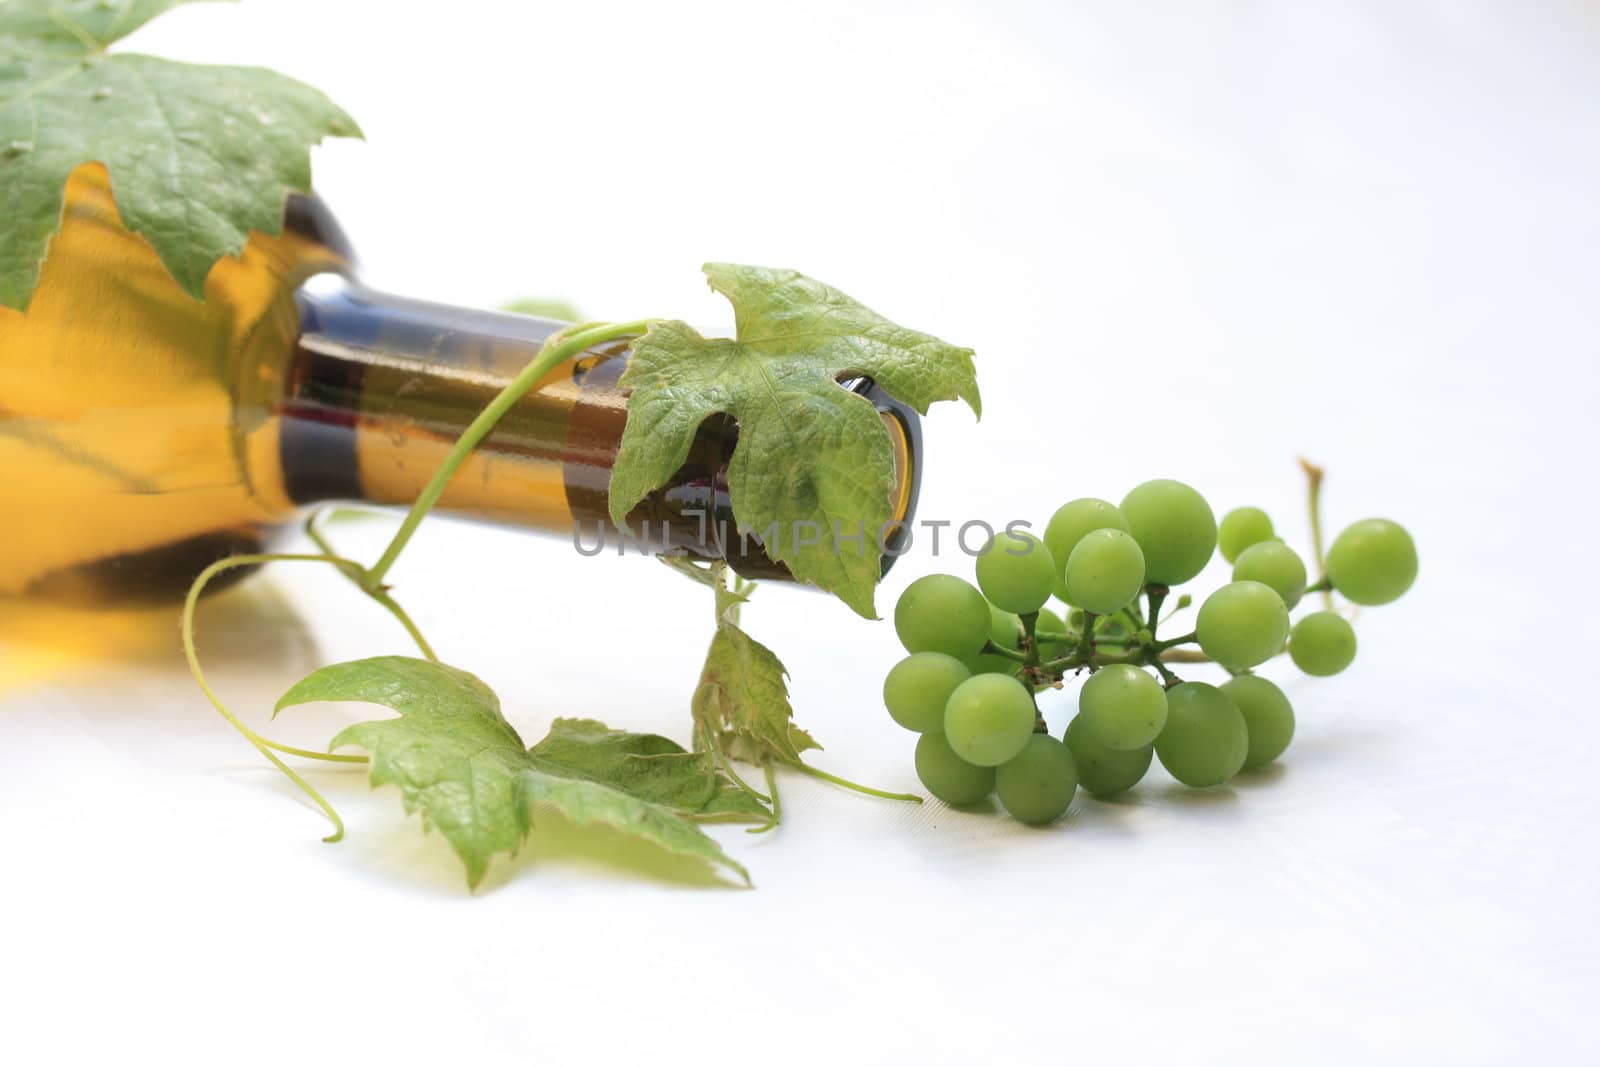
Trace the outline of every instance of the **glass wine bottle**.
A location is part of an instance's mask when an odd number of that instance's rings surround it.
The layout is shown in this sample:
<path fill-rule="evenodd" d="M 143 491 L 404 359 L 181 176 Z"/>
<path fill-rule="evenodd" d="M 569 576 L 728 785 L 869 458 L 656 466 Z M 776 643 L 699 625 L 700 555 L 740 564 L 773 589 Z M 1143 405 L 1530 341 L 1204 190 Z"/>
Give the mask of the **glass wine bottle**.
<path fill-rule="evenodd" d="M 68 183 L 63 218 L 26 314 L 0 306 L 0 594 L 109 605 L 177 598 L 205 565 L 231 554 L 260 550 L 310 505 L 335 501 L 404 506 L 412 502 L 467 424 L 563 324 L 525 316 L 460 309 L 377 293 L 356 281 L 347 241 L 320 200 L 292 197 L 280 235 L 253 234 L 241 254 L 215 264 L 201 302 L 184 293 L 145 240 L 122 226 L 104 167 L 92 163 L 76 169 Z M 606 494 L 627 411 L 617 382 L 627 363 L 626 344 L 600 346 L 552 372 L 519 402 L 454 477 L 437 510 L 567 536 L 589 547 L 620 534 L 609 522 Z M 754 537 L 735 534 L 725 480 L 738 426 L 720 416 L 703 424 L 685 466 L 630 515 L 627 525 L 652 550 L 676 548 L 705 559 L 723 558 L 746 577 L 789 577 Z M 891 435 L 896 459 L 895 520 L 909 525 L 919 483 L 920 433 L 917 414 L 862 379 L 841 383 L 875 403 Z"/>

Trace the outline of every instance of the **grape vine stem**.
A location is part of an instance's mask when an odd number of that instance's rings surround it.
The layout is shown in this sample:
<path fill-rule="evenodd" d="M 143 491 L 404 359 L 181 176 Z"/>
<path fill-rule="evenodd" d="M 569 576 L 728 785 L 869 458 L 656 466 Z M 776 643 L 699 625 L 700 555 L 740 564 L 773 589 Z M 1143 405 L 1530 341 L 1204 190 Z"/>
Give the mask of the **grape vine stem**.
<path fill-rule="evenodd" d="M 344 826 L 339 814 L 319 791 L 280 758 L 279 753 L 336 763 L 367 763 L 367 757 L 311 751 L 277 743 L 259 734 L 230 711 L 209 683 L 200 663 L 196 642 L 195 614 L 204 590 L 219 575 L 234 568 L 280 562 L 311 562 L 331 565 L 397 619 L 427 659 L 437 662 L 435 653 L 409 615 L 392 597 L 384 580 L 424 518 L 441 499 L 453 475 L 516 402 L 558 366 L 592 346 L 644 333 L 655 320 L 639 320 L 617 324 L 583 324 L 550 337 L 535 356 L 472 421 L 431 477 L 376 565 L 369 569 L 337 553 L 322 532 L 315 512 L 305 523 L 305 533 L 321 553 L 258 553 L 237 555 L 213 562 L 196 577 L 186 596 L 182 618 L 182 640 L 189 671 L 213 708 L 314 802 L 333 823 L 334 832 L 323 840 L 333 842 L 343 838 Z M 733 775 L 734 779 L 750 793 L 761 796 Z"/>
<path fill-rule="evenodd" d="M 540 351 L 474 419 L 456 441 L 410 509 L 394 537 L 378 561 L 364 573 L 364 587 L 370 591 L 383 591 L 383 582 L 423 520 L 439 501 L 456 473 L 473 451 L 492 431 L 501 418 L 527 393 L 555 368 L 590 347 L 643 334 L 657 320 L 643 319 L 617 324 L 584 325 L 553 336 Z"/>
<path fill-rule="evenodd" d="M 207 585 L 217 576 L 229 570 L 246 566 L 259 566 L 274 562 L 312 562 L 339 565 L 340 557 L 329 555 L 260 553 L 239 555 L 216 561 L 202 571 L 191 586 L 185 601 L 182 618 L 182 640 L 186 659 L 192 676 L 214 709 L 243 735 L 255 748 L 303 791 L 333 823 L 334 831 L 325 841 L 336 842 L 344 836 L 344 824 L 336 811 L 320 792 L 280 758 L 277 750 L 294 755 L 343 762 L 365 762 L 365 757 L 337 756 L 292 748 L 269 741 L 247 725 L 229 710 L 211 686 L 200 664 L 195 637 L 195 615 L 200 598 Z"/>
<path fill-rule="evenodd" d="M 805 774 L 860 793 L 884 799 L 911 802 L 921 804 L 924 798 L 915 794 L 898 793 L 882 790 L 860 784 L 830 773 L 802 761 L 791 765 Z"/>

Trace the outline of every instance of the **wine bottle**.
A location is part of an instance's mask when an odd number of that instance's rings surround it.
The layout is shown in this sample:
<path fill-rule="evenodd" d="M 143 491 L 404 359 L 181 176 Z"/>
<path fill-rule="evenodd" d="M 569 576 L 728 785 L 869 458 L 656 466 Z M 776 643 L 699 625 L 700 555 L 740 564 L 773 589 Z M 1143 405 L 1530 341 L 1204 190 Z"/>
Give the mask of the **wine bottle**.
<path fill-rule="evenodd" d="M 279 235 L 252 234 L 241 254 L 214 265 L 201 302 L 182 291 L 144 239 L 121 225 L 105 168 L 87 163 L 68 180 L 61 230 L 52 241 L 28 311 L 0 308 L 0 594 L 119 605 L 179 597 L 199 571 L 220 557 L 262 549 L 311 505 L 332 501 L 404 506 L 412 502 L 467 424 L 563 324 L 531 317 L 456 308 L 378 293 L 356 281 L 353 255 L 334 218 L 317 198 L 291 197 Z M 453 478 L 437 510 L 567 536 L 589 548 L 621 537 L 608 518 L 607 489 L 627 413 L 618 379 L 627 365 L 626 343 L 604 345 L 553 371 L 518 403 Z M 726 469 L 739 432 L 731 419 L 719 416 L 703 424 L 684 467 L 629 515 L 630 547 L 675 548 L 704 559 L 722 559 L 748 577 L 789 577 L 754 535 L 740 536 L 730 514 Z M 920 474 L 919 417 L 866 379 L 843 383 L 878 406 L 897 456 L 894 519 L 909 526 Z M 886 568 L 903 533 L 889 537 Z"/>

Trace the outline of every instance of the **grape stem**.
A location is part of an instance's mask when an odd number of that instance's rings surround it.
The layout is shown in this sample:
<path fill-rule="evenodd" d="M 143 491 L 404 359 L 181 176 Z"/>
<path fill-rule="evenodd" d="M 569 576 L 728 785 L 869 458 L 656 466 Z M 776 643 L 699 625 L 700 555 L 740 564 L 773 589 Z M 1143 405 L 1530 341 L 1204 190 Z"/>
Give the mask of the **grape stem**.
<path fill-rule="evenodd" d="M 1080 662 L 1086 662 L 1093 654 L 1095 643 L 1093 633 L 1095 624 L 1098 616 L 1085 610 L 1083 617 L 1083 623 L 1076 655 Z"/>
<path fill-rule="evenodd" d="M 1161 605 L 1170 591 L 1167 585 L 1156 583 L 1150 583 L 1145 586 L 1148 600 L 1148 629 L 1153 642 L 1155 638 L 1160 620 L 1159 612 Z"/>
<path fill-rule="evenodd" d="M 1181 681 L 1165 664 L 1162 655 L 1156 654 L 1148 657 L 1148 662 L 1158 673 L 1162 679 L 1164 687 L 1169 689 Z"/>
<path fill-rule="evenodd" d="M 1334 605 L 1330 586 L 1326 577 L 1327 572 L 1321 512 L 1321 490 L 1325 475 L 1325 469 L 1300 456 L 1299 463 L 1307 478 L 1308 506 L 1313 544 L 1314 558 L 1318 573 L 1324 576 L 1313 586 L 1308 588 L 1308 592 L 1314 590 L 1321 592 L 1325 609 L 1333 611 Z"/>
<path fill-rule="evenodd" d="M 1038 704 L 1036 689 L 1037 685 L 1046 679 L 1040 665 L 1041 659 L 1036 631 L 1039 614 L 1037 611 L 1020 614 L 1019 619 L 1023 629 L 1022 645 L 1025 657 L 1021 672 L 1027 680 L 1026 687 L 1035 712 L 1034 733 L 1048 733 L 1048 725 Z"/>
<path fill-rule="evenodd" d="M 1118 664 L 1141 665 L 1151 662 L 1151 655 L 1147 649 L 1141 648 L 1114 654 L 1097 653 L 1092 660 L 1092 665 L 1097 668 L 1103 666 Z M 1193 649 L 1171 648 L 1158 653 L 1160 660 L 1165 663 L 1213 663 L 1212 659 L 1201 651 Z M 1069 657 L 1043 665 L 1048 668 L 1058 663 L 1069 667 L 1082 665 Z"/>
<path fill-rule="evenodd" d="M 992 654 L 1023 663 L 1027 663 L 1029 657 L 1026 653 L 999 645 L 992 640 L 988 640 L 982 650 L 982 654 Z"/>
<path fill-rule="evenodd" d="M 791 765 L 808 775 L 863 794 L 885 799 L 911 802 L 920 804 L 924 801 L 921 796 L 910 794 L 889 792 L 860 784 L 822 770 L 803 761 Z"/>
<path fill-rule="evenodd" d="M 1192 603 L 1192 598 L 1187 594 L 1180 596 L 1170 611 L 1162 618 L 1158 621 L 1163 622 L 1168 621 L 1177 614 L 1185 609 Z M 1152 626 L 1152 634 L 1154 629 Z"/>
<path fill-rule="evenodd" d="M 1192 631 L 1185 635 L 1165 641 L 1157 641 L 1152 643 L 1151 647 L 1152 651 L 1159 653 L 1183 644 L 1195 643 L 1197 639 L 1196 633 Z"/>

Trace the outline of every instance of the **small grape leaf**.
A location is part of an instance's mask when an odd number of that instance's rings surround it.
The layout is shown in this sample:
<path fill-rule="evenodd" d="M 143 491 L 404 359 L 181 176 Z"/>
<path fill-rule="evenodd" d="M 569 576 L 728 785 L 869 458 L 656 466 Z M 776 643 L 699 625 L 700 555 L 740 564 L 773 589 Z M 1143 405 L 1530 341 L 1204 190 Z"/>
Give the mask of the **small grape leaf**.
<path fill-rule="evenodd" d="M 717 625 L 691 705 L 698 748 L 715 747 L 730 758 L 758 764 L 767 759 L 796 766 L 802 763 L 801 752 L 822 747 L 794 722 L 787 689 L 785 666 L 769 648 L 749 636 L 738 624 L 738 608 L 749 598 L 747 593 L 727 589 L 722 580 L 726 565 L 713 566 Z"/>
<path fill-rule="evenodd" d="M 727 470 L 731 504 L 738 527 L 762 537 L 768 554 L 787 565 L 796 578 L 834 593 L 865 618 L 876 618 L 872 594 L 882 571 L 878 535 L 890 518 L 894 473 L 891 438 L 871 402 L 839 386 L 840 379 L 867 376 L 922 414 L 937 400 L 965 399 L 976 415 L 981 410 L 971 351 L 892 323 L 837 290 L 794 271 L 713 263 L 703 267 L 712 288 L 729 298 L 736 312 L 736 339 L 706 339 L 682 321 L 657 322 L 634 344 L 629 364 L 618 385 L 629 391 L 628 416 L 609 487 L 610 516 L 619 525 L 646 494 L 667 483 L 687 459 L 694 436 L 704 419 L 722 412 L 737 420 L 740 435 Z M 843 538 L 864 531 L 863 542 L 833 541 L 836 530 Z"/>
<path fill-rule="evenodd" d="M 537 767 L 563 776 L 587 779 L 618 788 L 634 796 L 684 812 L 706 815 L 737 815 L 768 819 L 771 813 L 756 798 L 734 785 L 717 767 L 710 753 L 690 752 L 667 737 L 616 730 L 594 720 L 558 718 L 544 739 L 527 751 L 529 761 Z"/>
<path fill-rule="evenodd" d="M 389 656 L 338 664 L 318 670 L 288 690 L 276 709 L 317 701 L 354 701 L 380 704 L 399 712 L 398 718 L 358 723 L 338 733 L 329 751 L 349 745 L 366 749 L 371 755 L 370 783 L 399 786 L 406 813 L 420 812 L 425 829 L 438 829 L 465 865 L 469 887 L 480 883 L 494 854 L 515 852 L 531 831 L 534 806 L 553 810 L 578 826 L 604 824 L 671 852 L 735 871 L 748 882 L 748 873 L 681 812 L 738 813 L 726 796 L 732 787 L 707 760 L 673 759 L 667 739 L 609 731 L 599 723 L 559 720 L 549 739 L 529 751 L 502 714 L 496 694 L 474 675 L 445 665 L 409 657 Z M 666 758 L 645 770 L 633 761 Z M 594 747 L 580 755 L 584 742 Z"/>
<path fill-rule="evenodd" d="M 585 318 L 574 303 L 558 298 L 527 297 L 515 300 L 502 306 L 502 310 L 509 312 L 568 323 L 581 323 Z"/>
<path fill-rule="evenodd" d="M 328 136 L 361 136 L 355 122 L 317 90 L 267 69 L 186 64 L 131 53 L 106 54 L 110 45 L 184 0 L 0 0 L 0 179 L 6 191 L 5 217 L 0 222 L 0 304 L 26 310 L 50 241 L 60 224 L 66 178 L 78 166 L 97 161 L 108 168 L 123 224 L 145 237 L 185 291 L 200 299 L 208 273 L 219 258 L 240 253 L 251 230 L 271 235 L 280 231 L 286 194 L 310 187 L 309 147 Z"/>

